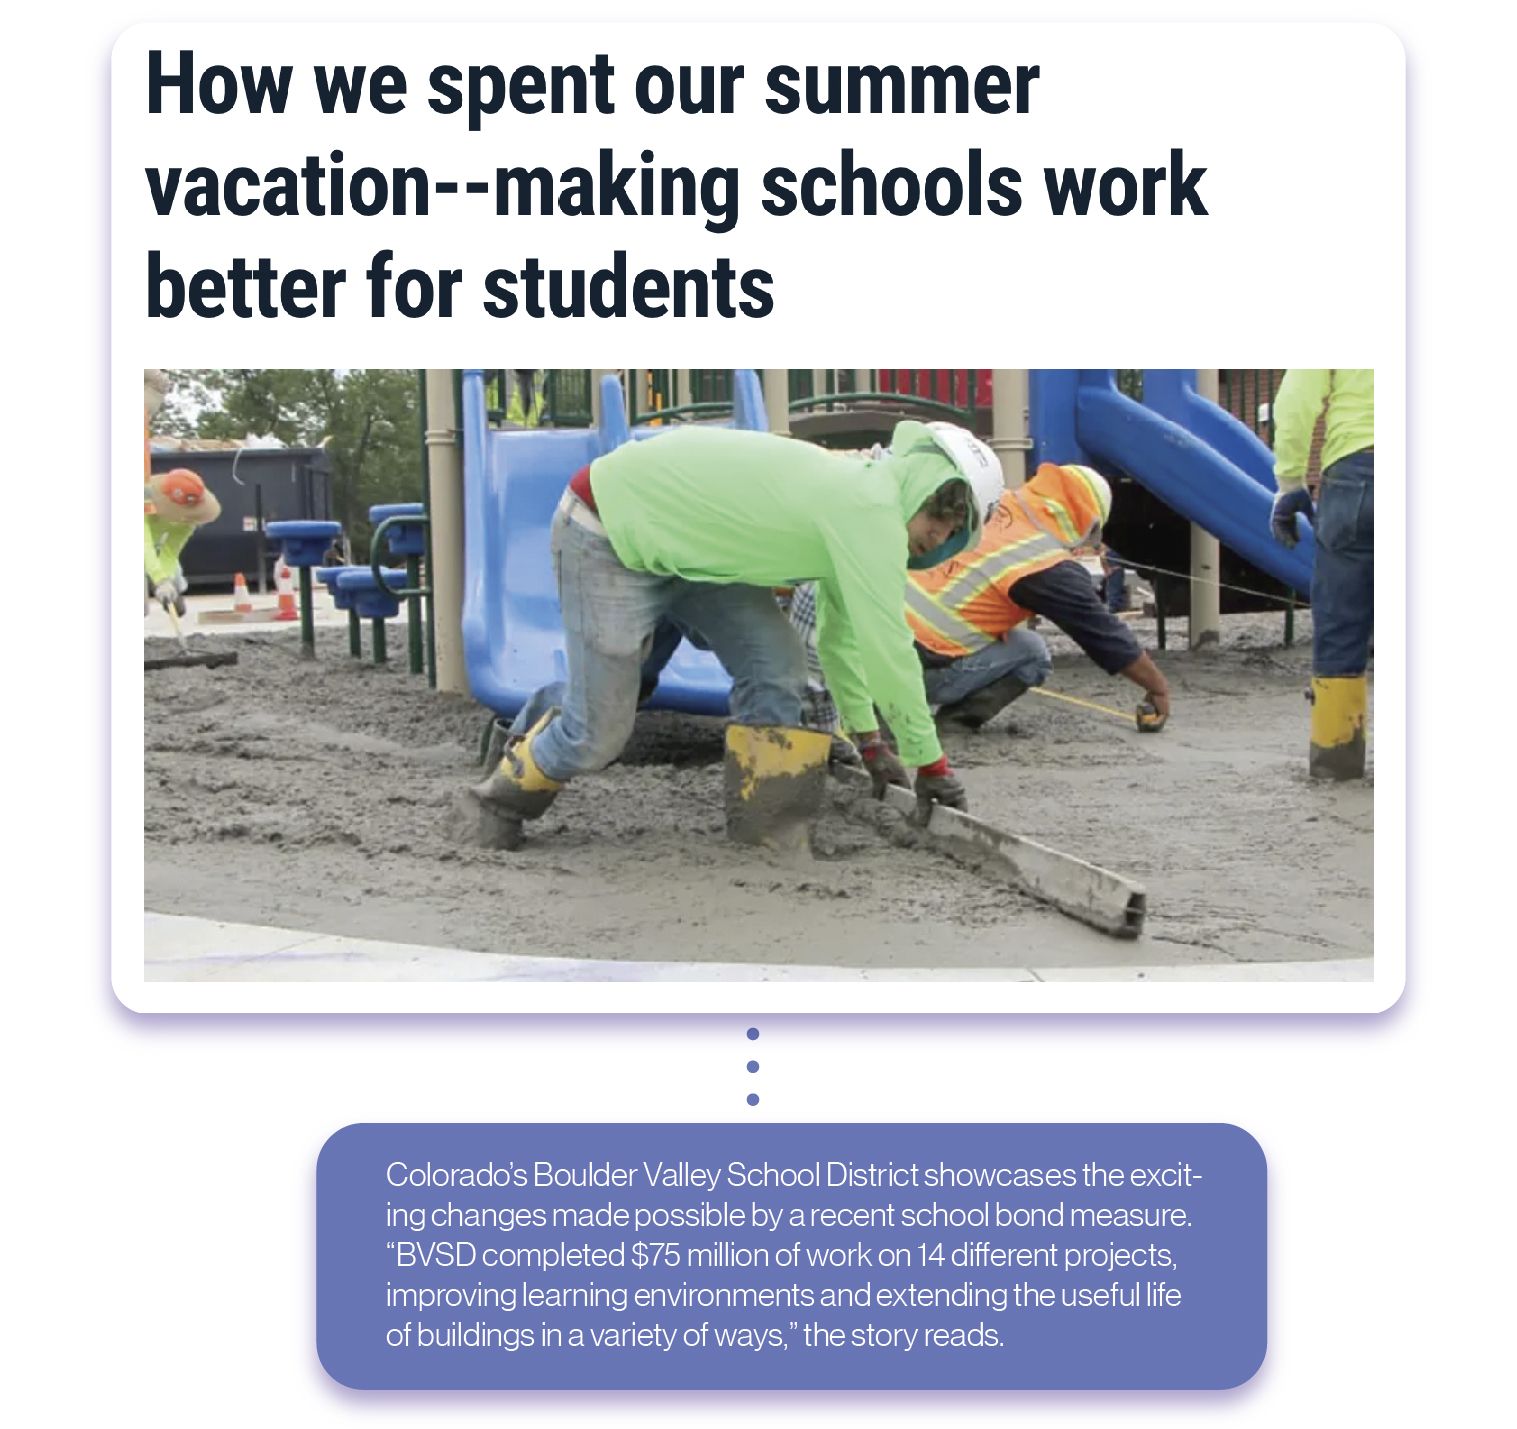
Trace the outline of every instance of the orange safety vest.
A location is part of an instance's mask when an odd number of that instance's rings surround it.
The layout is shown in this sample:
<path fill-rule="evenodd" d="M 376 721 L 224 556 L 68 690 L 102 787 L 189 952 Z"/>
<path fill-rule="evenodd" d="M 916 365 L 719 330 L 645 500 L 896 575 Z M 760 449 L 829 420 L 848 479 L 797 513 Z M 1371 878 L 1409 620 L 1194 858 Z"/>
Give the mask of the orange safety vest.
<path fill-rule="evenodd" d="M 1044 463 L 1023 487 L 1006 492 L 987 522 L 976 548 L 932 569 L 911 572 L 907 588 L 907 618 L 918 644 L 940 655 L 955 657 L 971 654 L 998 640 L 1033 614 L 1013 601 L 1010 588 L 1023 577 L 1069 559 L 1071 551 L 1088 542 L 1103 518 L 1098 498 L 1089 481 L 1076 469 Z"/>

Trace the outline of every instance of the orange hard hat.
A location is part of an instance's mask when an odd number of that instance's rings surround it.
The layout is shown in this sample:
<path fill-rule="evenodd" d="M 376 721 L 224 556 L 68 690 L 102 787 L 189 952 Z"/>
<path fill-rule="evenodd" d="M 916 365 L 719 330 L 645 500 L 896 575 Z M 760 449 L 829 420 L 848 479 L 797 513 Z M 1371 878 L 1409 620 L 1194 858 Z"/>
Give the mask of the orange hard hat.
<path fill-rule="evenodd" d="M 155 483 L 164 499 L 179 507 L 197 507 L 205 502 L 207 494 L 203 479 L 195 471 L 177 467 L 156 478 Z"/>

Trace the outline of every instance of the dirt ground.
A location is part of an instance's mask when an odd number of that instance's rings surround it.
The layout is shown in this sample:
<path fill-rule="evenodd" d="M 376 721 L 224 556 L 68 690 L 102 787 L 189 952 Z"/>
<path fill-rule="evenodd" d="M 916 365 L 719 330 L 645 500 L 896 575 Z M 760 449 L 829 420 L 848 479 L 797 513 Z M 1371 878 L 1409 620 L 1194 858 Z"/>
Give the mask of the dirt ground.
<path fill-rule="evenodd" d="M 292 631 L 240 636 L 235 667 L 152 671 L 146 675 L 146 907 L 151 910 L 436 946 L 578 958 L 930 968 L 1153 965 L 1369 957 L 1372 929 L 1373 783 L 1321 786 L 1305 776 L 1310 619 L 1298 620 L 1298 644 L 1282 649 L 1280 617 L 1225 617 L 1221 649 L 1156 654 L 1174 687 L 1174 717 L 1159 736 L 1031 694 L 980 732 L 944 735 L 979 816 L 1142 881 L 1148 889 L 1148 932 L 1136 942 L 1117 942 L 937 857 L 893 847 L 834 807 L 821 826 L 818 858 L 799 863 L 729 845 L 722 835 L 720 722 L 646 712 L 621 763 L 572 785 L 516 853 L 458 847 L 442 832 L 453 792 L 481 775 L 473 762 L 486 713 L 466 698 L 436 695 L 397 663 L 382 668 L 348 658 L 344 631 L 319 631 L 319 660 L 302 662 Z M 1055 632 L 1053 690 L 1130 709 L 1138 692 L 1102 674 Z M 1152 649 L 1152 623 L 1137 622 L 1138 635 Z M 169 654 L 168 642 L 148 640 L 148 655 Z"/>

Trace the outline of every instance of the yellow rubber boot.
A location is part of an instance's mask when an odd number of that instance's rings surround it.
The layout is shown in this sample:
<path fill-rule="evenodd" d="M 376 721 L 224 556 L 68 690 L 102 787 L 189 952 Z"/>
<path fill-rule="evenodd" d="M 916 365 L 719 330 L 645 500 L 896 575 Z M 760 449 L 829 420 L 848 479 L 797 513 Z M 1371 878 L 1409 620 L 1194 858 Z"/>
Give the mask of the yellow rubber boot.
<path fill-rule="evenodd" d="M 832 739 L 830 733 L 787 726 L 751 726 L 733 724 L 727 727 L 724 784 L 727 837 L 739 843 L 796 851 L 806 848 L 811 827 L 819 815 L 825 795 L 826 774 Z"/>
<path fill-rule="evenodd" d="M 1366 764 L 1367 676 L 1360 675 L 1347 677 L 1313 677 L 1311 698 L 1312 706 L 1309 772 L 1312 778 L 1345 780 L 1365 777 Z"/>
<path fill-rule="evenodd" d="M 523 824 L 544 814 L 564 785 L 544 775 L 532 754 L 532 742 L 558 712 L 550 709 L 525 736 L 509 741 L 499 765 L 486 780 L 470 787 L 456 798 L 450 814 L 449 833 L 459 841 L 493 848 L 516 849 L 524 842 Z"/>

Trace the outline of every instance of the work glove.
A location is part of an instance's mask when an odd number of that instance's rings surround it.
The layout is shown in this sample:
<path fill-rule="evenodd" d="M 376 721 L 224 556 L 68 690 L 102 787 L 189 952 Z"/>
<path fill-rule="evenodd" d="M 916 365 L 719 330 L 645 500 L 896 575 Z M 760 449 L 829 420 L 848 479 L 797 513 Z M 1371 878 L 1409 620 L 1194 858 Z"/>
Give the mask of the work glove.
<path fill-rule="evenodd" d="M 175 582 L 171 579 L 162 581 L 156 584 L 153 590 L 153 598 L 159 602 L 166 611 L 177 606 L 179 595 Z"/>
<path fill-rule="evenodd" d="M 969 801 L 965 788 L 943 757 L 933 764 L 918 768 L 915 786 L 919 817 L 925 820 L 930 814 L 932 804 L 941 804 L 960 810 L 967 810 Z"/>
<path fill-rule="evenodd" d="M 856 744 L 871 780 L 874 798 L 883 799 L 888 786 L 911 787 L 905 767 L 895 752 L 876 730 L 857 735 Z"/>
<path fill-rule="evenodd" d="M 844 766 L 856 769 L 863 769 L 863 760 L 859 750 L 847 737 L 839 733 L 832 733 L 829 751 L 829 767 Z"/>
<path fill-rule="evenodd" d="M 1298 514 L 1305 516 L 1309 522 L 1314 522 L 1315 511 L 1310 494 L 1304 486 L 1278 491 L 1273 502 L 1270 521 L 1272 534 L 1275 540 L 1288 548 L 1294 548 L 1298 543 L 1296 518 Z"/>

